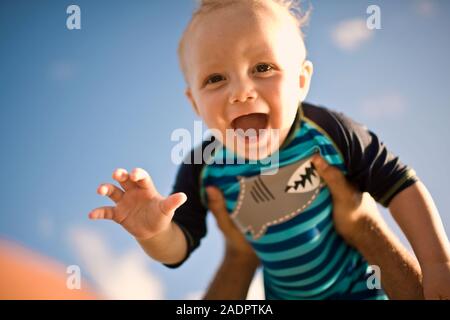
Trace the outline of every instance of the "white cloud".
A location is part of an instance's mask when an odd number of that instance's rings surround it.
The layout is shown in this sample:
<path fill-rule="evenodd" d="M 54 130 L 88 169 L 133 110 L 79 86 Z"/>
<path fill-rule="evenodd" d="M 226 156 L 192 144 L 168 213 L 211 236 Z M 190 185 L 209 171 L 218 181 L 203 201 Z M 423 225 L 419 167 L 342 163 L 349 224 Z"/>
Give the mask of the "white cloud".
<path fill-rule="evenodd" d="M 144 253 L 139 250 L 130 250 L 119 256 L 115 255 L 107 240 L 102 237 L 97 233 L 89 229 L 78 227 L 70 230 L 68 234 L 70 243 L 82 262 L 82 268 L 81 272 L 86 271 L 90 274 L 100 294 L 108 299 L 164 299 L 164 289 L 160 280 L 151 272 L 147 266 L 147 258 Z"/>
<path fill-rule="evenodd" d="M 377 97 L 374 97 L 365 101 L 363 101 L 361 110 L 364 115 L 369 118 L 377 120 L 389 118 L 396 118 L 402 115 L 406 112 L 407 108 L 407 101 L 405 97 L 400 94 L 396 93 L 391 93 L 393 94 L 388 94 Z"/>
<path fill-rule="evenodd" d="M 347 51 L 353 51 L 361 47 L 365 43 L 369 41 L 373 37 L 373 32 L 367 28 L 366 20 L 357 18 L 340 22 L 332 31 L 332 39 L 335 45 L 342 50 Z"/>
<path fill-rule="evenodd" d="M 437 11 L 437 3 L 433 0 L 418 0 L 414 2 L 414 7 L 416 11 L 420 16 L 425 17 L 432 17 Z"/>

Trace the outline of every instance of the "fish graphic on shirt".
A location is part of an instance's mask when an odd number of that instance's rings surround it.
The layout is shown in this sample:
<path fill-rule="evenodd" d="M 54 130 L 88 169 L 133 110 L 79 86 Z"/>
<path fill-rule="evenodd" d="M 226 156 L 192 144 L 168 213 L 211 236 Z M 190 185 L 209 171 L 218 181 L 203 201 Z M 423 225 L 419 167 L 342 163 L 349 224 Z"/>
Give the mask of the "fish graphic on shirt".
<path fill-rule="evenodd" d="M 278 169 L 277 173 L 273 175 L 259 175 L 252 177 L 238 177 L 240 185 L 240 191 L 237 203 L 235 208 L 231 215 L 232 219 L 243 233 L 249 231 L 252 235 L 253 239 L 258 239 L 264 235 L 268 227 L 288 221 L 301 213 L 309 207 L 318 195 L 323 184 L 311 161 L 312 156 Z"/>

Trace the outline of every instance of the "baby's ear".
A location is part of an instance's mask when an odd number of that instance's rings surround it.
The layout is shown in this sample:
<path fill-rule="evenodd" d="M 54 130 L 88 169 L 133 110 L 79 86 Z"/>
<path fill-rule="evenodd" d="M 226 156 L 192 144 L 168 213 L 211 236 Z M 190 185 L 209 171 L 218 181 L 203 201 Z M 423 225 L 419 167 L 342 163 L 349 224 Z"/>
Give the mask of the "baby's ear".
<path fill-rule="evenodd" d="M 301 101 L 304 101 L 309 91 L 314 68 L 312 62 L 308 60 L 305 60 L 302 65 L 302 68 L 299 81 L 299 84 L 301 92 Z"/>
<path fill-rule="evenodd" d="M 200 116 L 200 114 L 197 106 L 194 99 L 191 91 L 189 87 L 185 89 L 185 95 L 186 95 L 189 101 L 190 101 L 195 113 L 198 115 L 196 116 Z"/>

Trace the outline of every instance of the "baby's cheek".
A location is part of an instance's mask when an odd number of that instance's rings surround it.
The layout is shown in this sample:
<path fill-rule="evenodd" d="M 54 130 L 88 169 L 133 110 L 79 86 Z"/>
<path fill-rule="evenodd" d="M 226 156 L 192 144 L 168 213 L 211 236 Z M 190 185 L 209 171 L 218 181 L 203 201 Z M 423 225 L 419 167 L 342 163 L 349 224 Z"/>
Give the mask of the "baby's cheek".
<path fill-rule="evenodd" d="M 295 99 L 299 97 L 301 92 L 300 77 L 300 76 L 295 73 L 289 73 L 282 77 L 280 81 L 280 88 L 279 90 L 281 94 L 283 99 Z"/>

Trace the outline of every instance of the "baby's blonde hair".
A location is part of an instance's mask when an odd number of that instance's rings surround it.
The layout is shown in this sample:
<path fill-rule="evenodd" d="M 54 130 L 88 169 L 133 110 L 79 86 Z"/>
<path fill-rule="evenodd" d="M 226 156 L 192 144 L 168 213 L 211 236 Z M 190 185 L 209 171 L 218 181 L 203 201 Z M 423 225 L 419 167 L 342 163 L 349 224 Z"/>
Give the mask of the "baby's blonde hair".
<path fill-rule="evenodd" d="M 178 48 L 178 57 L 180 66 L 186 80 L 187 82 L 186 71 L 186 64 L 184 60 L 185 44 L 187 36 L 193 23 L 197 18 L 210 12 L 236 4 L 243 3 L 247 4 L 253 7 L 258 7 L 265 3 L 270 3 L 278 5 L 288 13 L 290 14 L 296 24 L 299 34 L 303 38 L 302 28 L 306 25 L 309 19 L 310 9 L 304 12 L 301 10 L 300 3 L 301 0 L 197 0 L 198 5 L 192 16 L 190 21 L 183 34 L 180 40 Z"/>

